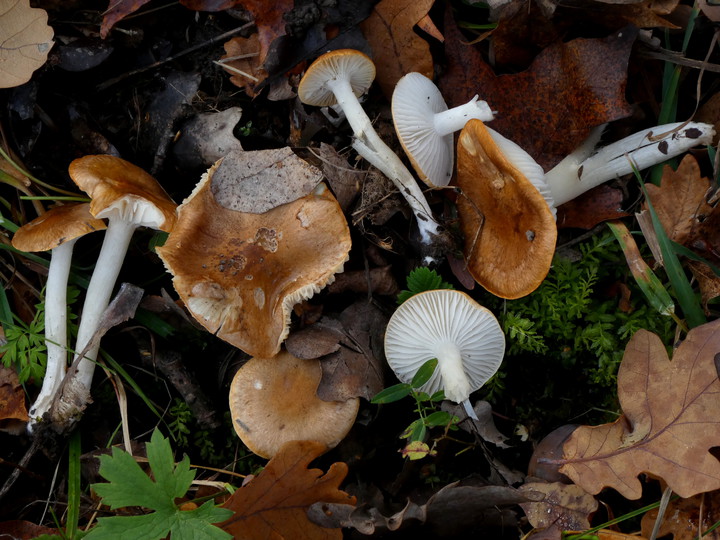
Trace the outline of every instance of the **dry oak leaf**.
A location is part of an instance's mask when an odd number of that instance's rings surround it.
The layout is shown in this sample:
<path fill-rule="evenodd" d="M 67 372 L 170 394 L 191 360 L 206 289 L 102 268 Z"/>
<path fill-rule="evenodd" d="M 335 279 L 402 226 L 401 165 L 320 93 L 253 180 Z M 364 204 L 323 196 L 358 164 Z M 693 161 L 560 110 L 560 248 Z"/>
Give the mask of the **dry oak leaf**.
<path fill-rule="evenodd" d="M 477 93 L 488 102 L 492 109 L 498 111 L 492 127 L 527 151 L 547 171 L 573 151 L 580 142 L 586 139 L 592 128 L 601 124 L 629 116 L 632 111 L 625 98 L 628 61 L 638 29 L 629 27 L 606 38 L 578 39 L 553 44 L 538 54 L 528 69 L 519 73 L 498 76 L 484 60 L 478 50 L 468 44 L 450 15 L 445 18 L 445 49 L 448 69 L 439 81 L 439 86 L 450 108 L 465 103 Z"/>
<path fill-rule="evenodd" d="M 546 534 L 550 537 L 555 536 L 559 538 L 562 531 L 586 529 L 590 527 L 589 516 L 597 510 L 598 504 L 597 500 L 577 485 L 565 484 L 558 482 L 551 483 L 531 482 L 520 486 L 519 490 L 524 493 L 529 492 L 539 492 L 544 494 L 544 498 L 540 501 L 519 503 L 533 527 L 545 529 Z"/>
<path fill-rule="evenodd" d="M 707 215 L 711 213 L 713 209 L 706 201 L 706 196 L 711 186 L 709 179 L 701 176 L 700 168 L 696 160 L 692 155 L 688 154 L 682 161 L 675 172 L 669 165 L 664 166 L 660 187 L 646 183 L 647 194 L 668 237 L 672 240 L 681 244 L 691 241 L 700 221 L 704 221 Z"/>
<path fill-rule="evenodd" d="M 248 37 L 234 37 L 224 44 L 225 53 L 220 62 L 229 74 L 231 83 L 245 91 L 249 97 L 254 97 L 258 94 L 253 90 L 256 85 L 264 81 L 267 77 L 267 72 L 263 69 L 260 60 L 260 47 L 259 34 L 255 33 Z"/>
<path fill-rule="evenodd" d="M 720 383 L 714 357 L 720 353 L 720 319 L 692 329 L 676 350 L 671 362 L 659 336 L 644 330 L 637 331 L 628 343 L 618 373 L 618 396 L 623 413 L 614 423 L 597 426 L 581 426 L 572 433 L 564 445 L 564 457 L 559 470 L 589 493 L 596 494 L 605 487 L 612 487 L 629 499 L 639 499 L 643 489 L 637 477 L 643 472 L 663 479 L 679 496 L 686 497 L 720 488 L 720 462 L 708 451 L 720 443 Z"/>
<path fill-rule="evenodd" d="M 344 462 L 333 463 L 325 474 L 319 469 L 307 469 L 308 464 L 327 450 L 325 446 L 315 441 L 292 441 L 285 444 L 267 464 L 261 473 L 248 484 L 237 490 L 222 506 L 235 512 L 235 516 L 217 525 L 235 538 L 246 540 L 286 539 L 323 540 L 342 540 L 342 529 L 323 528 L 310 521 L 307 516 L 307 509 L 316 502 L 337 503 L 355 505 L 355 498 L 338 489 L 349 470 Z"/>
<path fill-rule="evenodd" d="M 34 71 L 43 65 L 46 61 L 48 53 L 53 45 L 53 29 L 47 25 L 48 17 L 46 10 L 30 7 L 29 0 L 5 0 L 0 6 L 0 88 L 9 88 L 18 86 L 29 81 Z"/>
<path fill-rule="evenodd" d="M 433 78 L 433 63 L 428 42 L 415 33 L 413 27 L 427 15 L 435 0 L 383 0 L 376 5 L 368 18 L 359 25 L 371 47 L 377 71 L 376 79 L 385 96 L 390 100 L 397 81 L 408 72 L 418 72 L 430 78 Z"/>
<path fill-rule="evenodd" d="M 720 520 L 720 492 L 716 491 L 710 493 L 706 493 L 685 499 L 680 498 L 670 501 L 663 517 L 662 523 L 658 531 L 657 537 L 663 537 L 669 534 L 673 534 L 673 540 L 695 540 L 698 536 L 698 524 L 701 524 L 702 533 L 706 531 L 715 523 Z M 649 538 L 657 517 L 658 510 L 654 509 L 644 514 L 641 524 L 642 534 Z M 704 540 L 720 540 L 720 530 L 716 530 L 702 537 Z"/>

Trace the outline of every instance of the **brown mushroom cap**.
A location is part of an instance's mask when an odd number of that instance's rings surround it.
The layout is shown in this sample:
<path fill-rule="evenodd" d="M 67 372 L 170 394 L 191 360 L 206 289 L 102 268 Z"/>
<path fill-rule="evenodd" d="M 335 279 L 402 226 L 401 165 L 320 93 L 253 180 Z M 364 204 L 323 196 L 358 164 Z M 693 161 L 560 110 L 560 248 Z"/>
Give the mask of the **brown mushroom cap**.
<path fill-rule="evenodd" d="M 12 244 L 16 249 L 26 252 L 36 252 L 52 250 L 66 242 L 76 239 L 88 233 L 106 229 L 105 222 L 94 217 L 90 212 L 90 203 L 81 203 L 79 204 L 68 204 L 55 207 L 19 228 L 15 233 L 12 239 Z"/>
<path fill-rule="evenodd" d="M 90 212 L 97 218 L 107 218 L 110 213 L 117 212 L 126 217 L 133 216 L 132 220 L 140 226 L 146 226 L 170 232 L 176 220 L 176 205 L 160 185 L 156 179 L 139 167 L 123 159 L 109 155 L 88 155 L 73 161 L 69 167 L 69 173 L 74 182 L 92 198 Z"/>
<path fill-rule="evenodd" d="M 322 376 L 322 369 L 319 361 L 298 359 L 286 351 L 282 351 L 272 359 L 252 358 L 236 374 L 231 385 L 229 399 L 233 425 L 239 436 L 249 449 L 262 457 L 271 458 L 285 442 L 296 440 L 312 440 L 321 442 L 331 449 L 345 437 L 354 423 L 359 407 L 359 398 L 352 398 L 346 401 L 323 401 L 315 395 Z"/>
<path fill-rule="evenodd" d="M 277 353 L 288 332 L 292 306 L 311 296 L 333 280 L 335 272 L 341 272 L 351 246 L 349 228 L 337 202 L 323 183 L 310 194 L 260 214 L 233 211 L 220 205 L 212 195 L 211 180 L 217 164 L 208 172 L 189 198 L 180 206 L 177 224 L 164 245 L 157 250 L 166 267 L 174 276 L 174 287 L 194 317 L 211 332 L 253 356 L 271 357 Z"/>
<path fill-rule="evenodd" d="M 527 295 L 538 287 L 549 271 L 555 248 L 557 233 L 556 225 L 550 208 L 538 190 L 504 156 L 481 121 L 473 119 L 469 121 L 459 136 L 457 157 L 458 184 L 463 194 L 458 197 L 458 209 L 465 238 L 465 255 L 470 273 L 476 281 L 490 292 L 502 298 L 513 299 Z"/>
<path fill-rule="evenodd" d="M 325 53 L 314 61 L 306 71 L 298 87 L 298 96 L 303 103 L 314 106 L 328 106 L 337 103 L 335 95 L 326 83 L 333 80 L 342 79 L 348 80 L 355 95 L 360 96 L 370 87 L 375 77 L 376 70 L 373 62 L 368 56 L 358 50 L 350 49 L 340 49 Z"/>

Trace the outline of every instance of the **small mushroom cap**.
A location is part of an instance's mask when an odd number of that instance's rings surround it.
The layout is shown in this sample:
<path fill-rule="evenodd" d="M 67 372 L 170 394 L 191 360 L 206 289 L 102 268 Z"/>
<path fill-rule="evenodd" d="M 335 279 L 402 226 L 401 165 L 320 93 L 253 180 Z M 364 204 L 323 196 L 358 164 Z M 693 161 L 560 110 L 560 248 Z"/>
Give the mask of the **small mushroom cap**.
<path fill-rule="evenodd" d="M 307 70 L 298 87 L 298 95 L 303 103 L 314 106 L 328 106 L 336 103 L 336 98 L 327 83 L 334 80 L 347 79 L 350 84 L 355 95 L 359 96 L 366 92 L 371 85 L 375 77 L 375 66 L 371 59 L 362 52 L 352 49 L 340 49 L 325 53 L 314 61 Z"/>
<path fill-rule="evenodd" d="M 442 136 L 435 129 L 433 121 L 435 114 L 447 110 L 448 108 L 439 90 L 431 80 L 419 73 L 412 72 L 405 75 L 398 82 L 392 96 L 392 115 L 398 138 L 420 179 L 432 186 L 447 186 L 452 176 L 454 161 L 453 135 Z"/>
<path fill-rule="evenodd" d="M 79 204 L 68 204 L 55 207 L 19 228 L 15 233 L 12 239 L 12 244 L 16 249 L 26 252 L 36 252 L 52 250 L 66 242 L 76 239 L 86 234 L 106 228 L 105 222 L 94 217 L 90 212 L 90 203 L 81 203 Z"/>
<path fill-rule="evenodd" d="M 504 358 L 505 338 L 498 322 L 491 312 L 464 293 L 456 290 L 443 289 L 423 292 L 413 296 L 401 304 L 393 314 L 387 326 L 385 337 L 385 352 L 388 362 L 400 381 L 410 383 L 421 366 L 429 360 L 436 358 L 442 363 L 445 349 L 450 345 L 458 348 L 462 359 L 463 369 L 470 384 L 470 392 L 478 389 L 494 375 Z M 442 366 L 438 365 L 432 377 L 420 390 L 430 394 L 446 388 L 442 375 Z"/>
<path fill-rule="evenodd" d="M 176 205 L 159 184 L 156 179 L 139 167 L 123 159 L 109 155 L 90 155 L 74 160 L 69 167 L 69 173 L 74 182 L 92 198 L 90 211 L 95 217 L 106 218 L 117 214 L 124 219 L 145 226 L 169 232 L 173 228 L 176 218 Z"/>
<path fill-rule="evenodd" d="M 322 376 L 322 369 L 319 361 L 298 359 L 285 350 L 273 358 L 252 358 L 235 374 L 230 389 L 229 402 L 233 425 L 238 435 L 251 451 L 265 458 L 272 458 L 284 443 L 295 440 L 312 440 L 321 442 L 331 449 L 345 437 L 354 423 L 359 407 L 359 398 L 352 398 L 346 401 L 324 401 L 318 398 L 316 392 Z"/>
<path fill-rule="evenodd" d="M 458 185 L 463 192 L 458 198 L 458 209 L 465 241 L 465 255 L 469 271 L 475 280 L 491 293 L 503 298 L 514 299 L 527 295 L 536 289 L 547 275 L 553 258 L 557 235 L 555 220 L 548 204 L 540 193 L 518 169 L 511 164 L 499 148 L 481 121 L 472 119 L 462 131 L 458 143 Z"/>
<path fill-rule="evenodd" d="M 253 356 L 270 357 L 276 355 L 289 330 L 291 308 L 297 303 L 312 296 L 334 280 L 334 274 L 342 271 L 351 246 L 349 227 L 339 205 L 325 185 L 321 184 L 310 194 L 260 214 L 234 211 L 220 205 L 212 194 L 212 179 L 217 163 L 208 172 L 189 198 L 180 206 L 177 224 L 164 245 L 156 250 L 174 277 L 173 282 L 177 292 L 195 318 L 211 332 Z"/>

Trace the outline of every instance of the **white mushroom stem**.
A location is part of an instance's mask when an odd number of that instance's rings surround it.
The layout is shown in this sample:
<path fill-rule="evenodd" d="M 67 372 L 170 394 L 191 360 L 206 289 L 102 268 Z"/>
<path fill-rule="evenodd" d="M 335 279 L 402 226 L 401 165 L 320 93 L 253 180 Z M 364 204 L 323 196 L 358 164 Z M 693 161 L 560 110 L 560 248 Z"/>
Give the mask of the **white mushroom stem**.
<path fill-rule="evenodd" d="M 442 378 L 445 397 L 450 400 L 456 403 L 461 403 L 470 417 L 476 420 L 478 419 L 469 401 L 469 396 L 471 392 L 471 387 L 470 382 L 464 370 L 461 352 L 458 346 L 452 342 L 447 342 L 438 347 L 435 351 L 438 362 L 438 369 Z"/>
<path fill-rule="evenodd" d="M 698 145 L 710 144 L 714 135 L 713 125 L 693 122 L 687 122 L 662 125 L 644 130 L 606 146 L 589 155 L 600 136 L 600 130 L 595 130 L 587 141 L 555 167 L 546 173 L 545 178 L 556 204 L 560 205 L 605 182 L 633 172 L 633 168 L 641 170 L 660 163 L 685 152 Z"/>
<path fill-rule="evenodd" d="M 87 291 L 80 322 L 75 350 L 75 360 L 87 346 L 98 328 L 102 316 L 108 305 L 132 236 L 138 224 L 121 218 L 110 217 L 104 240 Z M 64 402 L 69 403 L 68 396 L 83 395 L 78 392 L 89 392 L 92 382 L 99 345 L 98 343 L 85 352 L 84 357 L 79 361 L 76 374 L 67 384 L 64 390 Z"/>
<path fill-rule="evenodd" d="M 457 131 L 461 130 L 470 119 L 477 119 L 486 122 L 494 120 L 493 112 L 485 101 L 478 101 L 479 97 L 478 94 L 467 103 L 435 114 L 433 118 L 433 124 L 435 129 L 441 137 Z"/>
<path fill-rule="evenodd" d="M 415 215 L 420 233 L 421 241 L 425 244 L 431 244 L 434 236 L 438 234 L 440 226 L 434 219 L 428 204 L 419 186 L 412 175 L 404 165 L 398 156 L 384 143 L 372 126 L 370 120 L 353 92 L 351 84 L 346 79 L 334 79 L 326 83 L 333 93 L 338 103 L 342 108 L 356 138 L 353 145 L 356 151 L 369 162 L 384 173 L 396 186 L 402 194 Z"/>
<path fill-rule="evenodd" d="M 76 239 L 65 242 L 52 250 L 45 291 L 45 312 L 44 316 L 45 334 L 45 341 L 47 352 L 46 372 L 40 392 L 29 411 L 28 431 L 32 432 L 35 425 L 49 409 L 66 372 L 67 366 L 67 284 L 70 271 L 73 249 Z"/>

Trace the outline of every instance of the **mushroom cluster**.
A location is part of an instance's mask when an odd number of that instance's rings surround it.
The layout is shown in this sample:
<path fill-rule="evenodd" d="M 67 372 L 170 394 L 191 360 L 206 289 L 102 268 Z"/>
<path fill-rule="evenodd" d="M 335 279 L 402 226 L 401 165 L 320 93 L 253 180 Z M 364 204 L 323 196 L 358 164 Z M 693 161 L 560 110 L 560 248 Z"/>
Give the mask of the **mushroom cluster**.
<path fill-rule="evenodd" d="M 49 411 L 56 426 L 68 426 L 89 402 L 91 385 L 99 344 L 92 341 L 111 296 L 133 233 L 138 227 L 149 227 L 169 231 L 175 222 L 175 204 L 154 178 L 140 168 L 122 159 L 108 155 L 92 155 L 77 159 L 70 164 L 69 173 L 74 182 L 92 198 L 89 204 L 58 206 L 20 228 L 13 237 L 13 246 L 22 251 L 51 251 L 46 292 L 45 336 L 48 349 L 47 373 L 40 392 L 30 411 L 30 431 Z M 84 234 L 103 229 L 107 230 L 88 288 L 80 320 L 73 363 L 73 375 L 67 375 L 67 349 L 66 292 L 74 242 Z"/>

